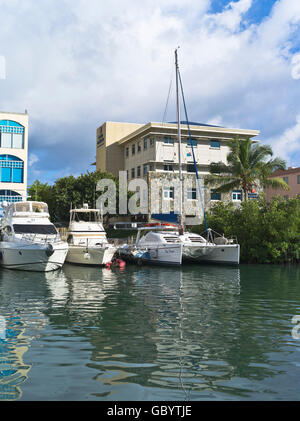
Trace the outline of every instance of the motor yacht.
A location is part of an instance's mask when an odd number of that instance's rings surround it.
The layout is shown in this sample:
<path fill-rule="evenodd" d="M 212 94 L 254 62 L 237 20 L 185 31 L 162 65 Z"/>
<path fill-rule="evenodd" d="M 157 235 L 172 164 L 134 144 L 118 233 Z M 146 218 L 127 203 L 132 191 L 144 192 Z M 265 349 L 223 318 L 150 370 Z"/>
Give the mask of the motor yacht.
<path fill-rule="evenodd" d="M 0 227 L 0 265 L 6 268 L 33 271 L 50 271 L 58 269 L 64 264 L 68 249 L 68 244 L 62 240 L 54 224 L 50 222 L 48 208 L 47 204 L 43 202 L 31 201 L 25 201 L 8 204 L 9 203 L 1 203 L 4 211 Z"/>
<path fill-rule="evenodd" d="M 87 204 L 84 204 L 82 208 L 72 209 L 70 211 L 70 220 L 67 232 L 67 240 L 69 247 L 66 262 L 75 264 L 88 265 L 99 265 L 101 266 L 111 262 L 116 251 L 116 247 L 109 243 L 104 229 L 102 223 L 99 209 L 90 209 Z"/>

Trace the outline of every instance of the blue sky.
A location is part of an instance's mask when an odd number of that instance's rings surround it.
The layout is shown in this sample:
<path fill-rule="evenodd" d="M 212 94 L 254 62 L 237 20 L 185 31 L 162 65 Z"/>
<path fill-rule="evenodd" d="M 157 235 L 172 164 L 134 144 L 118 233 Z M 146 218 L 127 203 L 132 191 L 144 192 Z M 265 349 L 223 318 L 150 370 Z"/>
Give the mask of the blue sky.
<path fill-rule="evenodd" d="M 63 176 L 71 174 L 75 176 L 95 168 L 89 164 L 95 161 L 96 147 L 96 128 L 106 120 L 146 123 L 150 121 L 162 121 L 171 77 L 174 66 L 174 49 L 179 45 L 180 68 L 190 120 L 230 127 L 260 130 L 259 140 L 272 146 L 276 155 L 286 159 L 288 166 L 300 166 L 300 0 L 142 0 L 111 0 L 107 2 L 96 0 L 0 0 L 2 19 L 0 29 L 0 111 L 24 112 L 27 108 L 30 122 L 29 145 L 29 185 L 36 179 L 50 183 Z M 171 95 L 166 121 L 175 121 L 174 101 Z"/>

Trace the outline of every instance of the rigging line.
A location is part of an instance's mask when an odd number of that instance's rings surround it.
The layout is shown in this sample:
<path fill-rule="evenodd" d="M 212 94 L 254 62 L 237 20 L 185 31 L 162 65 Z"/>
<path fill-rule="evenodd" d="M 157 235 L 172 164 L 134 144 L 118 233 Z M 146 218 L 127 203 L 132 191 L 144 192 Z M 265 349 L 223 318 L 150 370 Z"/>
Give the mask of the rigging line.
<path fill-rule="evenodd" d="M 178 71 L 178 72 L 180 84 L 182 96 L 184 108 L 186 119 L 186 121 L 188 128 L 189 137 L 193 156 L 194 165 L 196 173 L 196 177 L 202 206 L 205 224 L 206 229 L 208 232 L 208 227 L 207 223 L 206 216 L 202 194 L 199 177 L 194 151 L 194 148 L 191 136 L 191 132 L 188 118 L 186 106 L 184 95 L 182 82 L 181 77 L 179 70 Z"/>
<path fill-rule="evenodd" d="M 167 98 L 167 100 L 163 116 L 162 123 L 163 125 L 165 122 L 165 120 L 168 106 L 171 90 L 173 79 L 172 75 L 171 77 L 169 87 Z"/>

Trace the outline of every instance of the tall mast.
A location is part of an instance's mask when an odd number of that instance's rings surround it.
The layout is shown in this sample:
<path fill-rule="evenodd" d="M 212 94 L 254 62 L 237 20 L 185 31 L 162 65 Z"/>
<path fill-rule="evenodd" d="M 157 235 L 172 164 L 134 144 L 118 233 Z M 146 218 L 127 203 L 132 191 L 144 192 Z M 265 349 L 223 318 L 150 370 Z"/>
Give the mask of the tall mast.
<path fill-rule="evenodd" d="M 183 216 L 183 185 L 182 174 L 181 151 L 181 137 L 180 114 L 179 91 L 179 84 L 178 77 L 179 69 L 178 65 L 177 48 L 175 51 L 175 59 L 176 81 L 176 103 L 177 125 L 178 147 L 179 170 L 180 192 L 180 206 L 178 222 L 179 228 L 179 233 L 182 234 L 184 229 Z"/>

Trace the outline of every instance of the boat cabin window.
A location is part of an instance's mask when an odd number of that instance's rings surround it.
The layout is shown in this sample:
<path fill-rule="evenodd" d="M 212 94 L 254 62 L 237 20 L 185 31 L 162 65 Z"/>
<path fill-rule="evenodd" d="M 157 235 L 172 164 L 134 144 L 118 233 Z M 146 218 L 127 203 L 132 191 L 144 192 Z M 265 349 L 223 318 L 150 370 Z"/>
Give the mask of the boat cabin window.
<path fill-rule="evenodd" d="M 72 220 L 78 222 L 82 221 L 87 222 L 100 222 L 100 216 L 98 212 L 74 212 L 73 215 Z"/>
<path fill-rule="evenodd" d="M 57 231 L 54 225 L 50 224 L 45 225 L 27 224 L 14 224 L 13 227 L 16 235 L 17 234 L 43 234 L 50 235 L 57 234 Z"/>
<path fill-rule="evenodd" d="M 22 202 L 18 203 L 15 203 L 14 206 L 14 210 L 17 212 L 30 212 L 30 203 L 28 202 Z"/>
<path fill-rule="evenodd" d="M 41 212 L 48 213 L 48 208 L 47 204 L 43 203 L 32 203 L 32 212 Z"/>

